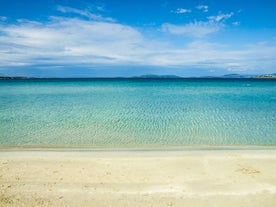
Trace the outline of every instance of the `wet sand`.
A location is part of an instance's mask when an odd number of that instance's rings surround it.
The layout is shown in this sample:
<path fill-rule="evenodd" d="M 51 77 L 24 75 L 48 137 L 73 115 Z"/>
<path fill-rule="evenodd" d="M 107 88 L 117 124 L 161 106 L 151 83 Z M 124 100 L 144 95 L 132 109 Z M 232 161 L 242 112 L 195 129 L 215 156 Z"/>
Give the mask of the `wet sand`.
<path fill-rule="evenodd" d="M 136 207 L 161 207 L 165 206 L 214 207 L 274 207 L 276 203 L 276 150 L 200 150 L 166 151 L 94 151 L 54 150 L 0 150 L 0 206 L 55 206 L 59 207 L 68 206 L 123 207 L 127 206 Z"/>

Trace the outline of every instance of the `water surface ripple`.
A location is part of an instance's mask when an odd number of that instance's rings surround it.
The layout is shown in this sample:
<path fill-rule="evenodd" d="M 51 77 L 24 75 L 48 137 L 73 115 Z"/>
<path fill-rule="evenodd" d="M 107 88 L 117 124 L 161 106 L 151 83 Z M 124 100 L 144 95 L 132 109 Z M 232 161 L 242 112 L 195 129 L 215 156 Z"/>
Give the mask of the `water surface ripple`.
<path fill-rule="evenodd" d="M 276 145 L 276 81 L 256 80 L 212 80 L 204 79 L 200 80 L 178 79 L 169 80 L 127 79 L 110 80 L 104 79 L 97 79 L 81 80 L 77 79 L 67 80 L 6 80 L 0 81 L 0 146 L 64 147 L 156 147 L 198 145 L 224 146 L 233 145 Z"/>

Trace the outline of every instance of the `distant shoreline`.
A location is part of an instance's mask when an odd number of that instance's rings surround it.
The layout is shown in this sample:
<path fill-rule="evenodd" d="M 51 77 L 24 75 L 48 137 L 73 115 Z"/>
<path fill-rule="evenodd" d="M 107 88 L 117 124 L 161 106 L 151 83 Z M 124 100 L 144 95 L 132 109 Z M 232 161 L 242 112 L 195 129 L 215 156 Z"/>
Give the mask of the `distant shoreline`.
<path fill-rule="evenodd" d="M 224 145 L 218 146 L 207 146 L 204 145 L 200 146 L 191 146 L 157 147 L 113 147 L 81 147 L 67 146 L 61 147 L 63 146 L 0 146 L 0 152 L 12 151 L 16 152 L 17 151 L 61 151 L 75 152 L 73 151 L 80 152 L 156 152 L 161 151 L 159 152 L 165 151 L 170 152 L 200 151 L 230 151 L 251 150 L 276 150 L 276 145 L 241 145 L 231 146 L 227 145 L 223 146 Z"/>
<path fill-rule="evenodd" d="M 177 77 L 172 78 L 152 77 L 104 77 L 66 77 L 62 78 L 58 77 L 41 77 L 43 78 L 37 77 L 10 77 L 6 76 L 8 77 L 0 77 L 0 80 L 276 80 L 276 76 L 270 77 L 258 77 L 260 76 L 252 77 Z"/>
<path fill-rule="evenodd" d="M 186 77 L 174 75 L 161 75 L 149 74 L 137 76 L 125 77 L 118 76 L 116 77 L 37 77 L 21 75 L 17 76 L 6 76 L 4 75 L 0 76 L 0 80 L 6 79 L 9 80 L 18 80 L 39 79 L 47 79 L 45 80 L 52 79 L 167 79 L 217 79 L 276 79 L 276 73 L 272 73 L 274 74 L 258 74 L 260 75 L 254 74 L 227 74 L 220 76 L 192 76 Z"/>

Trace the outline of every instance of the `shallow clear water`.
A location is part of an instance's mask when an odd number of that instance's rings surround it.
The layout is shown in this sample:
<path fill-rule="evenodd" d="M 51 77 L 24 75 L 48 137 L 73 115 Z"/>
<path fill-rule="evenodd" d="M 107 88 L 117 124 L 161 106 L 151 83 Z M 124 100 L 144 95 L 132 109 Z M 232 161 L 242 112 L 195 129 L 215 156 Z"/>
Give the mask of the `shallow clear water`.
<path fill-rule="evenodd" d="M 276 145 L 276 81 L 262 80 L 205 80 L 185 79 L 181 80 L 171 79 L 152 80 L 146 79 L 120 79 L 60 80 L 6 80 L 0 81 L 0 146 L 69 147 L 154 147 L 200 145 Z"/>

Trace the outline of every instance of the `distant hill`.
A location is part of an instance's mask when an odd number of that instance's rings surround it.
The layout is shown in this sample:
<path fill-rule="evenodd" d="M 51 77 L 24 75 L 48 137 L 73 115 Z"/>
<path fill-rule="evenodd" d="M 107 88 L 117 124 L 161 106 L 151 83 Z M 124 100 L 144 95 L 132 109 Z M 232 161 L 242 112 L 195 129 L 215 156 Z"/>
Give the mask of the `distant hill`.
<path fill-rule="evenodd" d="M 0 79 L 10 80 L 11 79 L 30 79 L 33 77 L 21 76 L 0 76 Z"/>
<path fill-rule="evenodd" d="M 255 75 L 243 74 L 227 74 L 220 77 L 223 78 L 253 78 L 254 76 Z"/>
<path fill-rule="evenodd" d="M 246 79 L 250 78 L 265 79 L 275 79 L 276 77 L 276 73 L 271 73 L 273 74 L 263 74 L 259 75 L 245 74 L 226 74 L 222 76 L 211 76 L 191 77 L 183 77 L 175 75 L 163 75 L 147 74 L 139 76 L 134 76 L 129 78 L 131 78 L 154 79 L 172 79 L 177 78 L 175 79 L 182 78 L 192 78 L 197 79 L 195 78 L 201 79 L 199 78 L 204 79 L 229 79 L 233 78 L 234 79 Z M 7 80 L 16 79 L 14 80 L 20 79 L 18 80 L 27 79 L 50 79 L 46 77 L 44 78 L 35 77 L 21 76 L 6 76 L 0 75 L 0 80 Z M 94 77 L 83 77 L 83 79 L 87 79 L 92 78 Z M 112 78 L 127 78 L 125 77 L 109 77 Z M 67 79 L 69 78 L 56 78 L 59 79 Z M 71 78 L 69 79 L 74 79 L 75 78 Z"/>
<path fill-rule="evenodd" d="M 241 74 L 228 74 L 221 76 L 209 76 L 193 77 L 184 77 L 173 75 L 159 75 L 149 74 L 145 74 L 147 75 L 143 75 L 134 77 L 132 78 L 252 78 L 256 76 L 257 75 Z"/>
<path fill-rule="evenodd" d="M 222 76 L 209 76 L 193 77 L 184 77 L 173 75 L 159 75 L 149 74 L 145 74 L 147 75 L 143 75 L 134 77 L 132 78 L 227 78 L 225 79 L 230 78 L 252 78 L 256 77 L 256 75 L 246 74 L 226 74 Z"/>
<path fill-rule="evenodd" d="M 159 75 L 149 74 L 145 74 L 147 75 L 136 76 L 132 78 L 182 78 L 182 77 L 174 75 Z"/>

